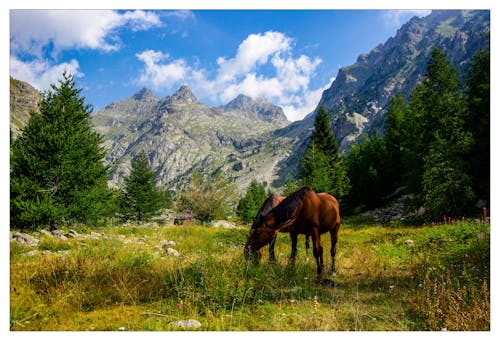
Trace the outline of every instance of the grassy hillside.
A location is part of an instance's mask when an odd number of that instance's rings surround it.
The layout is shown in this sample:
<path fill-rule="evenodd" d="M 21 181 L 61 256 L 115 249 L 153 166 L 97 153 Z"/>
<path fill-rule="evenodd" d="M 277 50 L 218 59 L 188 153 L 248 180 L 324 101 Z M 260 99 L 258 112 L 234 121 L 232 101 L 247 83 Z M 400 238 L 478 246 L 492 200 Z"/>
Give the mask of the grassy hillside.
<path fill-rule="evenodd" d="M 490 330 L 489 255 L 489 225 L 471 221 L 430 227 L 386 227 L 343 224 L 340 232 L 337 255 L 337 276 L 333 287 L 321 286 L 315 282 L 315 262 L 311 252 L 305 255 L 304 237 L 299 237 L 299 251 L 295 268 L 288 266 L 287 259 L 291 247 L 288 235 L 279 235 L 276 250 L 278 262 L 275 266 L 267 262 L 267 251 L 261 265 L 253 266 L 243 259 L 243 248 L 248 228 L 227 229 L 196 226 L 123 226 L 104 229 L 104 235 L 90 234 L 82 227 L 78 238 L 65 240 L 39 235 L 40 243 L 33 249 L 11 242 L 10 285 L 10 330 L 179 330 L 169 322 L 194 318 L 202 323 L 201 330 L 440 330 Z M 178 256 L 166 255 L 160 246 L 162 241 L 174 241 Z M 327 264 L 329 264 L 329 238 L 323 238 Z"/>

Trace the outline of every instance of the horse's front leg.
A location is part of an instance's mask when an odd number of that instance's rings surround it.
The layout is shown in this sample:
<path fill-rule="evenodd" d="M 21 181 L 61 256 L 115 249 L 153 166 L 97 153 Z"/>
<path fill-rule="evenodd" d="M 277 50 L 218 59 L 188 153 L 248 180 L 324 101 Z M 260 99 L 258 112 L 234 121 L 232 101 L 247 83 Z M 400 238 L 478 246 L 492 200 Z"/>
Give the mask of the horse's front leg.
<path fill-rule="evenodd" d="M 277 238 L 277 234 L 276 234 L 271 241 L 270 245 L 269 246 L 269 262 L 274 263 L 276 262 L 276 259 L 274 250 L 275 244 Z"/>
<path fill-rule="evenodd" d="M 323 266 L 324 268 L 323 255 L 323 246 L 322 246 L 319 232 L 317 228 L 314 228 L 312 234 L 313 250 L 313 254 L 316 260 L 317 266 L 317 276 L 318 280 L 320 280 L 322 276 Z"/>
<path fill-rule="evenodd" d="M 330 231 L 331 241 L 331 250 L 330 250 L 332 262 L 331 268 L 332 276 L 336 276 L 335 260 L 336 250 L 336 246 L 338 238 L 338 231 L 337 229 L 333 229 Z"/>
<path fill-rule="evenodd" d="M 295 262 L 297 251 L 297 247 L 298 235 L 294 230 L 290 231 L 291 245 L 292 243 L 290 259 L 291 264 L 294 264 Z"/>

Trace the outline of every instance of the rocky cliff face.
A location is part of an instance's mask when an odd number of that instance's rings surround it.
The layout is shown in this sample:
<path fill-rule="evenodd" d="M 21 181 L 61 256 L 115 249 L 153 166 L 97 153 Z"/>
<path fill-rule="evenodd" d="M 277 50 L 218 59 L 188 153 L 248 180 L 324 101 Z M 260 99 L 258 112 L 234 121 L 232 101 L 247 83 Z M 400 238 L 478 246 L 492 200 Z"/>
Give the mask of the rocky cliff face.
<path fill-rule="evenodd" d="M 281 108 L 246 96 L 239 96 L 223 107 L 211 107 L 200 103 L 188 87 L 183 86 L 171 96 L 160 99 L 155 97 L 150 90 L 144 89 L 127 99 L 109 105 L 105 108 L 92 113 L 92 121 L 98 132 L 104 135 L 108 151 L 107 161 L 113 164 L 112 183 L 118 184 L 123 175 L 127 174 L 131 158 L 142 150 L 146 151 L 161 183 L 170 187 L 179 186 L 191 170 L 196 168 L 209 173 L 219 168 L 235 179 L 238 186 L 244 189 L 253 178 L 271 183 L 279 178 L 276 165 L 281 160 L 289 155 L 290 149 L 296 142 L 293 138 L 284 136 L 274 136 L 274 131 L 288 124 Z"/>
<path fill-rule="evenodd" d="M 329 89 L 325 90 L 318 106 L 323 105 L 330 114 L 333 130 L 339 142 L 341 151 L 346 152 L 355 141 L 363 134 L 372 134 L 376 131 L 382 131 L 387 107 L 391 99 L 399 92 L 408 97 L 425 73 L 431 50 L 436 46 L 445 52 L 452 63 L 464 71 L 473 54 L 480 48 L 489 48 L 489 40 L 490 22 L 489 11 L 433 11 L 429 16 L 422 18 L 415 17 L 399 29 L 396 35 L 366 54 L 360 55 L 355 64 L 340 69 L 336 78 Z M 305 120 L 303 124 L 311 124 Z"/>
<path fill-rule="evenodd" d="M 16 137 L 19 133 L 20 129 L 28 123 L 31 111 L 38 111 L 38 107 L 43 98 L 43 95 L 31 85 L 25 82 L 14 79 L 10 76 L 10 132 L 12 137 Z"/>

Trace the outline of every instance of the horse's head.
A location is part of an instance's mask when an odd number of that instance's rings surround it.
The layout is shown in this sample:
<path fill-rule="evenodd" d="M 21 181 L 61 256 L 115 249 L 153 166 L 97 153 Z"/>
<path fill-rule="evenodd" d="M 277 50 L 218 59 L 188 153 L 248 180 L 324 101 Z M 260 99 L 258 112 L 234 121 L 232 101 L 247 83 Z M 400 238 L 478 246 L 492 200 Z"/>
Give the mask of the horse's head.
<path fill-rule="evenodd" d="M 263 222 L 257 223 L 254 222 L 254 224 L 251 229 L 244 249 L 246 259 L 252 259 L 256 263 L 258 263 L 263 253 L 262 247 L 270 243 L 275 237 L 278 232 L 279 231 L 275 229 L 266 225 L 265 220 L 261 221 Z"/>

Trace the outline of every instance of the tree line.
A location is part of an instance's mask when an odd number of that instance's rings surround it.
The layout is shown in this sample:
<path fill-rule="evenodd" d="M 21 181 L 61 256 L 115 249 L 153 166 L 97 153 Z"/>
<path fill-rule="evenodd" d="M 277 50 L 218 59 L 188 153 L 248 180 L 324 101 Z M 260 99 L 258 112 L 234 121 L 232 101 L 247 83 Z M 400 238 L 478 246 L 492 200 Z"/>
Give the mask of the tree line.
<path fill-rule="evenodd" d="M 308 185 L 318 192 L 327 192 L 339 198 L 345 214 L 354 214 L 386 204 L 394 193 L 411 194 L 415 207 L 425 206 L 428 219 L 443 216 L 473 214 L 475 203 L 481 200 L 487 206 L 490 193 L 490 101 L 490 51 L 479 51 L 473 58 L 466 76 L 461 80 L 457 69 L 450 65 L 444 53 L 434 48 L 422 81 L 407 100 L 400 94 L 394 97 L 389 106 L 383 136 L 377 133 L 370 137 L 365 136 L 345 156 L 341 155 L 325 109 L 321 106 L 317 113 L 312 134 L 300 164 L 298 175 L 294 178 L 288 175 L 281 194 L 286 195 L 303 185 Z M 108 187 L 109 166 L 104 163 L 106 151 L 102 146 L 103 138 L 91 127 L 90 118 L 92 107 L 86 104 L 71 75 L 63 74 L 63 79 L 44 95 L 39 112 L 33 112 L 29 122 L 11 144 L 10 161 L 10 218 L 12 227 L 36 229 L 41 226 L 82 223 L 96 225 L 115 220 L 148 221 L 163 210 L 174 205 L 172 193 L 160 187 L 146 153 L 140 152 L 132 159 L 130 174 L 124 178 L 121 187 L 112 189 Z M 242 221 L 250 222 L 270 192 L 267 183 L 251 182 L 244 195 L 238 200 L 234 184 L 219 171 L 211 175 L 194 171 L 187 184 L 177 193 L 174 208 L 178 211 L 191 211 L 202 221 L 224 218 L 235 212 Z"/>

